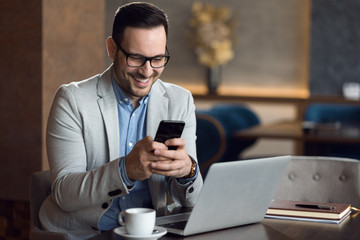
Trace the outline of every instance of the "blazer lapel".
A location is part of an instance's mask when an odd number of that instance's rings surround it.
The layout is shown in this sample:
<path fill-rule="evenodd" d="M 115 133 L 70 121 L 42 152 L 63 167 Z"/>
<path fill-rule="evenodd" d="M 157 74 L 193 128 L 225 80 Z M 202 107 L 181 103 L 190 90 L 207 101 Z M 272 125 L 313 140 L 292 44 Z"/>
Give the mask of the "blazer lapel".
<path fill-rule="evenodd" d="M 110 161 L 120 158 L 119 141 L 119 137 L 118 114 L 116 98 L 112 85 L 111 78 L 112 65 L 100 76 L 98 86 L 98 96 L 100 97 L 98 100 L 98 104 L 103 117 L 104 124 L 108 142 L 109 152 Z"/>
<path fill-rule="evenodd" d="M 150 97 L 147 113 L 147 128 L 146 126 L 147 134 L 148 136 L 152 136 L 154 139 L 159 124 L 161 120 L 166 120 L 168 117 L 168 99 L 165 95 L 165 91 L 158 82 L 161 80 L 157 80 L 153 85 Z"/>
<path fill-rule="evenodd" d="M 111 76 L 112 66 L 99 78 L 98 91 L 99 98 L 98 102 L 100 110 L 102 114 L 108 139 L 110 161 L 119 158 L 119 134 L 118 117 L 116 97 L 112 87 Z M 156 133 L 157 128 L 161 120 L 168 118 L 168 98 L 164 96 L 165 91 L 157 82 L 153 85 L 147 112 L 147 134 L 154 138 Z M 163 209 L 166 205 L 166 200 L 165 177 L 155 174 L 149 178 L 149 188 L 152 198 L 153 205 L 155 209 Z"/>
<path fill-rule="evenodd" d="M 165 95 L 165 91 L 159 83 L 160 79 L 156 82 L 155 82 L 152 88 L 148 107 L 147 114 L 147 135 L 154 138 L 159 124 L 161 120 L 164 120 L 168 118 L 168 99 Z M 150 177 L 149 182 L 149 188 L 152 199 L 153 205 L 156 210 L 160 210 L 166 208 L 166 200 L 165 177 L 155 174 Z"/>

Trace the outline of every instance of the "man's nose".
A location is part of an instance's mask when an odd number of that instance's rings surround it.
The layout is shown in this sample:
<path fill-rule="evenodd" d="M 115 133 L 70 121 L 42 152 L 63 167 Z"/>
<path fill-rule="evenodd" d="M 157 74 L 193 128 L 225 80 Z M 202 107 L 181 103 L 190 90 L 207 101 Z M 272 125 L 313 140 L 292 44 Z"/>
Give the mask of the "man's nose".
<path fill-rule="evenodd" d="M 144 65 L 140 68 L 141 72 L 144 76 L 151 76 L 153 72 L 153 69 L 150 63 L 150 60 L 147 60 Z"/>

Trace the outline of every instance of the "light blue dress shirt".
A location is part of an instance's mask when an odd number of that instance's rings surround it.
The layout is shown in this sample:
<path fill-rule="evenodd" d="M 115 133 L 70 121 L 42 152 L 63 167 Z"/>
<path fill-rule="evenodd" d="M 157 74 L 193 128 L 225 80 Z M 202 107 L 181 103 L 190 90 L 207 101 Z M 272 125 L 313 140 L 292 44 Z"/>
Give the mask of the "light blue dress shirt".
<path fill-rule="evenodd" d="M 127 176 L 125 166 L 125 156 L 129 154 L 135 144 L 146 136 L 146 116 L 148 103 L 151 92 L 141 100 L 138 107 L 134 110 L 129 98 L 124 93 L 117 84 L 112 73 L 112 82 L 117 100 L 119 126 L 120 146 L 119 144 L 120 152 L 120 156 L 119 170 L 123 180 L 129 189 L 134 187 L 127 195 L 114 199 L 111 206 L 100 219 L 99 224 L 99 229 L 104 231 L 113 229 L 119 226 L 118 219 L 118 214 L 128 208 L 141 207 L 153 208 L 147 180 L 132 182 Z M 181 184 L 186 185 L 191 183 L 197 177 L 199 170 L 197 166 L 195 176 L 188 179 L 181 178 L 176 180 Z"/>
<path fill-rule="evenodd" d="M 138 207 L 146 207 L 153 208 L 151 198 L 148 187 L 148 180 L 132 182 L 132 181 L 128 179 L 125 168 L 125 156 L 129 154 L 136 142 L 137 142 L 146 136 L 146 112 L 149 95 L 143 98 L 140 102 L 138 107 L 134 110 L 129 98 L 124 94 L 112 76 L 112 81 L 117 100 L 118 106 L 119 133 L 120 137 L 120 157 L 121 155 L 119 170 L 126 185 L 130 188 L 134 186 L 130 193 L 122 197 L 114 199 L 111 207 L 102 217 L 99 222 L 99 228 L 102 230 L 108 230 L 113 229 L 119 226 L 118 217 L 119 212 L 129 208 Z"/>

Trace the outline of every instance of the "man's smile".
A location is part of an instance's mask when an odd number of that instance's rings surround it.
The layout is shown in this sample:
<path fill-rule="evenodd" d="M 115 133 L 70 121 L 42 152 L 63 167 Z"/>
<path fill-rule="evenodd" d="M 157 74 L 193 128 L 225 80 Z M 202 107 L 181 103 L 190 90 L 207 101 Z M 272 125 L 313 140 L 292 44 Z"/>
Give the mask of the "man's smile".
<path fill-rule="evenodd" d="M 152 77 L 147 78 L 139 77 L 133 77 L 133 79 L 134 79 L 137 86 L 142 87 L 147 87 L 149 83 L 150 82 Z"/>

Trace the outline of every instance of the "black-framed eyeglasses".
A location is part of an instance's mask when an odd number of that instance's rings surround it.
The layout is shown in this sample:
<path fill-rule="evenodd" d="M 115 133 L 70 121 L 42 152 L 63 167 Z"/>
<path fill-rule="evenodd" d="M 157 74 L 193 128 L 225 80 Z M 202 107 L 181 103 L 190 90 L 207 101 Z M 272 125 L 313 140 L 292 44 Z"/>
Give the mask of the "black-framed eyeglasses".
<path fill-rule="evenodd" d="M 165 66 L 168 62 L 170 58 L 169 52 L 167 46 L 166 49 L 166 55 L 159 55 L 152 57 L 146 57 L 142 55 L 138 54 L 133 54 L 129 53 L 122 48 L 114 38 L 114 40 L 117 46 L 123 53 L 126 57 L 126 61 L 128 66 L 131 67 L 142 67 L 148 61 L 149 61 L 152 68 L 161 68 Z"/>

